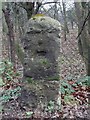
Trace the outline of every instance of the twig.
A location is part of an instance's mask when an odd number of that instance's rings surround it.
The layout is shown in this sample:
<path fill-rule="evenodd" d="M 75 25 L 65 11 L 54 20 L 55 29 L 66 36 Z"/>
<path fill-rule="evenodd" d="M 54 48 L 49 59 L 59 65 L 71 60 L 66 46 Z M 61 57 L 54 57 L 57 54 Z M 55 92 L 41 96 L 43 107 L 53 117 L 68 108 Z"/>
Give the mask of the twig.
<path fill-rule="evenodd" d="M 76 38 L 77 39 L 78 39 L 80 35 L 81 35 L 84 28 L 89 16 L 90 16 L 90 12 L 89 10 L 87 17 L 86 17 L 82 26 L 81 30 Z"/>
<path fill-rule="evenodd" d="M 50 4 L 55 3 L 61 3 L 59 2 L 45 2 L 47 3 L 42 3 L 42 5 Z"/>

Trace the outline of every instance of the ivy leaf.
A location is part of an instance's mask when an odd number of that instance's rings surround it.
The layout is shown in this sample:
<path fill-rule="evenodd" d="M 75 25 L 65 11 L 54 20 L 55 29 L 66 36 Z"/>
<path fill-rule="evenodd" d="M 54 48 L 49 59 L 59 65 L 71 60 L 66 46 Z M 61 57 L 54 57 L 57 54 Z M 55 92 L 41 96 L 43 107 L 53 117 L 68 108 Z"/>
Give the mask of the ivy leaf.
<path fill-rule="evenodd" d="M 1 77 L 0 78 L 0 87 L 4 85 L 4 83 Z"/>
<path fill-rule="evenodd" d="M 26 112 L 27 117 L 28 116 L 30 116 L 34 113 L 31 111 L 30 111 Z"/>
<path fill-rule="evenodd" d="M 61 88 L 62 89 L 60 89 L 62 94 L 65 94 L 65 89 L 62 85 Z"/>
<path fill-rule="evenodd" d="M 75 99 L 73 95 L 66 95 L 65 97 L 64 95 L 64 100 L 66 103 L 71 105 L 72 104 L 76 103 Z"/>

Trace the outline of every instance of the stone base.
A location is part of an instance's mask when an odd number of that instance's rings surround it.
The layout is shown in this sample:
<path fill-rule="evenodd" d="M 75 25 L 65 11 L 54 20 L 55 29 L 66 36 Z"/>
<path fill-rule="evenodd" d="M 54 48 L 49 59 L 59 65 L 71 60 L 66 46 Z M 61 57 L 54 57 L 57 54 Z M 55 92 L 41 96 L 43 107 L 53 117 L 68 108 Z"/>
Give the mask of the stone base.
<path fill-rule="evenodd" d="M 58 81 L 44 81 L 40 80 L 42 81 L 37 81 L 27 84 L 29 83 L 25 83 L 25 87 L 23 89 L 22 87 L 21 96 L 20 98 L 22 102 L 23 100 L 25 105 L 26 104 L 30 107 L 35 108 L 35 109 L 39 107 L 43 109 L 43 110 L 46 109 L 50 108 L 51 107 L 54 109 L 59 109 L 60 107 L 61 101 L 60 97 L 61 99 L 60 93 L 59 95 L 60 91 L 60 82 Z"/>

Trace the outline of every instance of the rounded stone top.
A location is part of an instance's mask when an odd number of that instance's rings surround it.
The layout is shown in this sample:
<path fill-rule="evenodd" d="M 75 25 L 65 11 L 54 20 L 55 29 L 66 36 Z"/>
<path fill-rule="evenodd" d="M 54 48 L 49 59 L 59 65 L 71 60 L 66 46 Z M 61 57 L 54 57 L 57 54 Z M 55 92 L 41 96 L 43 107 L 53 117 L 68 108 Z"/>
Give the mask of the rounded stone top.
<path fill-rule="evenodd" d="M 33 15 L 31 19 L 29 19 L 29 20 L 25 26 L 24 29 L 25 27 L 25 33 L 34 33 L 32 32 L 36 33 L 35 32 L 37 33 L 45 31 L 44 32 L 46 31 L 47 32 L 60 31 L 61 30 L 61 26 L 60 22 L 50 17 L 46 16 L 42 14 L 36 14 L 34 17 Z"/>

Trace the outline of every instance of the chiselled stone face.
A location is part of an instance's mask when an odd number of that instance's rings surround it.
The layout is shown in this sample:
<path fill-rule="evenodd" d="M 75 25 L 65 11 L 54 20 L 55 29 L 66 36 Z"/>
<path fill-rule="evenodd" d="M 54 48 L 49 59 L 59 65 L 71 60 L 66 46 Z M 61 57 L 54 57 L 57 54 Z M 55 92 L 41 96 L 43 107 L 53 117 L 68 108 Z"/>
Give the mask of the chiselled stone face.
<path fill-rule="evenodd" d="M 52 27 L 53 28 L 52 30 L 50 25 L 50 28 L 47 28 L 46 24 L 44 27 L 40 27 L 40 24 L 35 22 L 36 26 L 36 30 L 34 23 L 32 26 L 32 23 L 31 26 L 29 25 L 30 26 L 28 31 L 26 33 L 24 39 L 25 43 L 24 41 L 25 58 L 24 63 L 24 75 L 25 77 L 29 77 L 33 79 L 34 80 L 45 80 L 52 79 L 50 80 L 57 79 L 58 79 L 58 59 L 60 52 L 59 54 L 60 50 L 60 44 L 59 31 L 56 29 Z M 39 28 L 37 31 L 37 27 L 39 24 Z M 34 26 L 34 29 L 33 26 L 34 24 Z"/>
<path fill-rule="evenodd" d="M 59 53 L 59 45 L 54 39 L 51 34 L 51 37 L 50 34 L 46 33 L 40 33 L 38 34 L 33 34 L 35 35 L 29 34 L 27 34 L 26 41 L 27 41 L 25 46 L 24 48 L 26 52 L 25 63 L 25 73 L 24 73 L 26 77 L 30 77 L 34 79 L 42 79 L 50 77 L 54 76 L 53 77 L 57 76 L 57 61 Z"/>

